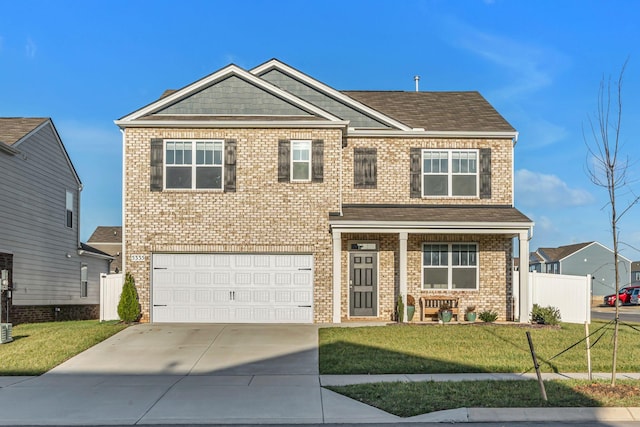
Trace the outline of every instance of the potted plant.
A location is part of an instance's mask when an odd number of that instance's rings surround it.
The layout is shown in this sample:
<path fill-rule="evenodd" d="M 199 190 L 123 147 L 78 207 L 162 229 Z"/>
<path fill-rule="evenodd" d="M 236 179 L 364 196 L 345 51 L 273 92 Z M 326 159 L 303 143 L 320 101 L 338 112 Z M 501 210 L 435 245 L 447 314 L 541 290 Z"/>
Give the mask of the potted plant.
<path fill-rule="evenodd" d="M 412 321 L 415 311 L 415 301 L 414 297 L 410 294 L 408 294 L 407 297 L 407 317 L 408 321 Z"/>
<path fill-rule="evenodd" d="M 476 318 L 476 306 L 468 306 L 466 309 L 466 311 L 465 316 L 467 321 L 471 322 L 475 322 Z"/>
<path fill-rule="evenodd" d="M 451 308 L 449 304 L 445 302 L 441 304 L 439 311 L 439 316 L 440 320 L 444 323 L 447 323 L 451 321 L 453 313 L 450 309 Z"/>

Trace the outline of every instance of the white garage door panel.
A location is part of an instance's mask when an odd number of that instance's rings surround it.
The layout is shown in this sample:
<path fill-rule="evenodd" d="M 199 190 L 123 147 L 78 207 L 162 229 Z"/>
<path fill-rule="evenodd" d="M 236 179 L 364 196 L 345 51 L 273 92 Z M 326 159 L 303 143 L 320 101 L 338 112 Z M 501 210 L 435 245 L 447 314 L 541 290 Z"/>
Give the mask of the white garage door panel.
<path fill-rule="evenodd" d="M 284 323 L 313 323 L 313 255 L 227 254 L 153 254 L 152 300 L 152 322 L 175 322 Z"/>

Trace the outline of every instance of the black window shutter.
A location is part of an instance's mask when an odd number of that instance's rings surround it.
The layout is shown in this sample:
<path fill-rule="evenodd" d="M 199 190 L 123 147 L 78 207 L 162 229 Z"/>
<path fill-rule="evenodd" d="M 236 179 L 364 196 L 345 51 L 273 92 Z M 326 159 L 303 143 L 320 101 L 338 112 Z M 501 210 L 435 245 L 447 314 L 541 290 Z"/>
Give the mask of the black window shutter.
<path fill-rule="evenodd" d="M 224 187 L 225 192 L 236 192 L 236 172 L 237 144 L 236 140 L 228 139 L 230 140 L 225 140 L 225 150 L 224 173 L 225 180 Z"/>
<path fill-rule="evenodd" d="M 480 199 L 491 199 L 491 148 L 481 148 L 479 153 L 480 157 Z"/>
<path fill-rule="evenodd" d="M 150 165 L 150 191 L 162 191 L 163 187 L 163 139 L 157 138 L 151 138 Z"/>
<path fill-rule="evenodd" d="M 365 189 L 375 189 L 377 186 L 377 148 L 354 148 L 354 188 Z"/>
<path fill-rule="evenodd" d="M 312 140 L 312 182 L 323 182 L 323 175 L 324 153 L 323 155 L 324 148 L 324 144 L 323 140 Z"/>
<path fill-rule="evenodd" d="M 290 140 L 279 140 L 278 151 L 278 182 L 290 182 Z"/>
<path fill-rule="evenodd" d="M 421 198 L 422 196 L 421 180 L 422 170 L 421 166 L 422 160 L 422 148 L 410 148 L 410 198 Z"/>

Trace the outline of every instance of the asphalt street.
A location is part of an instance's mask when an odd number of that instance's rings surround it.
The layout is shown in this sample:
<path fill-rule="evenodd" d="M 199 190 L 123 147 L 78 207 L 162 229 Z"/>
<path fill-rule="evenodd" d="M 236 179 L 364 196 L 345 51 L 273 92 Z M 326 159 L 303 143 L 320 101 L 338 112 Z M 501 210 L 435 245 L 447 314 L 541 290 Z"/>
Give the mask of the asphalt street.
<path fill-rule="evenodd" d="M 624 322 L 636 322 L 640 323 L 640 305 L 627 305 L 620 307 L 619 316 L 620 320 Z M 591 313 L 592 319 L 596 319 L 609 320 L 613 319 L 615 315 L 615 308 L 611 307 L 597 306 L 598 307 L 593 307 Z"/>

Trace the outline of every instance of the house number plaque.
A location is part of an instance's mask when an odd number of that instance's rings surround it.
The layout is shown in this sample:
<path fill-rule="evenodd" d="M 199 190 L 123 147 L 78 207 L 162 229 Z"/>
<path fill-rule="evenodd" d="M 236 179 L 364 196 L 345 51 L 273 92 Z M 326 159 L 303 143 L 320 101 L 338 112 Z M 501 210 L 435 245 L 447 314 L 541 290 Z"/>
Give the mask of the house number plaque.
<path fill-rule="evenodd" d="M 131 261 L 136 262 L 145 261 L 146 256 L 143 254 L 133 254 L 129 257 Z"/>

